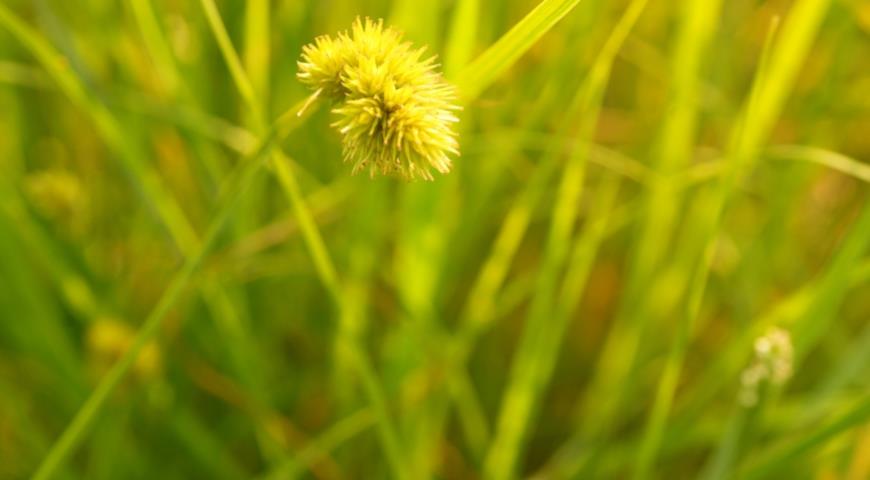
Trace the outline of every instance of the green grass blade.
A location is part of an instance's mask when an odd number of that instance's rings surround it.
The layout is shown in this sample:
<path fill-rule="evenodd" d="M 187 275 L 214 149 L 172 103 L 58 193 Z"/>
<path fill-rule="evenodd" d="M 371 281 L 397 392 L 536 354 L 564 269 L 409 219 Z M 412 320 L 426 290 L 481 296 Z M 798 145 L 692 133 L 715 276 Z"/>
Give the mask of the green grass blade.
<path fill-rule="evenodd" d="M 290 169 L 283 154 L 277 151 L 274 155 L 274 166 L 279 182 L 287 196 L 296 215 L 319 275 L 325 286 L 338 305 L 342 308 L 342 294 L 335 268 L 326 247 L 308 208 L 304 203 L 302 192 L 294 173 Z M 211 28 L 234 79 L 237 88 L 255 116 L 259 118 L 261 110 L 250 80 L 242 67 L 237 53 L 232 45 L 214 2 L 210 0 L 202 0 L 202 4 Z M 392 461 L 397 477 L 403 477 L 402 469 L 399 465 L 400 456 L 397 452 L 399 446 L 398 437 L 384 407 L 378 425 L 385 443 L 388 456 Z M 371 368 L 361 371 L 371 400 L 377 405 L 383 406 L 383 392 Z M 361 357 L 365 355 L 361 349 L 355 347 L 356 354 Z M 314 109 L 308 108 L 309 113 Z"/>
<path fill-rule="evenodd" d="M 269 105 L 269 91 L 271 52 L 270 37 L 271 33 L 270 22 L 270 0 L 251 0 L 246 3 L 245 19 L 244 63 L 246 75 L 250 80 L 254 94 L 264 105 Z"/>
<path fill-rule="evenodd" d="M 262 108 L 256 95 L 254 87 L 244 68 L 241 60 L 233 45 L 216 5 L 213 0 L 201 0 L 200 3 L 213 35 L 226 62 L 237 89 L 246 105 L 260 126 L 263 121 Z"/>
<path fill-rule="evenodd" d="M 280 184 L 288 198 L 301 227 L 306 244 L 313 259 L 320 279 L 340 309 L 344 309 L 342 291 L 334 264 L 309 209 L 305 204 L 301 189 L 294 173 L 289 167 L 287 158 L 281 152 L 274 152 L 273 165 Z M 370 400 L 380 412 L 378 427 L 387 455 L 396 476 L 403 479 L 406 475 L 402 465 L 398 435 L 386 409 L 383 390 L 369 361 L 358 361 L 360 373 Z M 238 54 L 233 47 L 213 0 L 200 0 L 206 14 L 209 24 L 241 95 L 256 118 L 260 118 L 261 110 L 249 78 L 241 66 Z M 292 122 L 299 110 L 295 109 L 278 119 L 277 124 Z M 366 353 L 357 345 L 353 345 L 353 351 L 358 358 L 367 359 Z M 310 106 L 307 110 L 309 114 L 314 110 Z M 368 364 L 368 368 L 361 367 Z"/>
<path fill-rule="evenodd" d="M 364 409 L 345 418 L 338 422 L 302 448 L 291 458 L 282 463 L 265 476 L 262 480 L 286 480 L 298 477 L 300 470 L 309 466 L 321 458 L 327 453 L 337 448 L 348 440 L 369 428 L 375 423 L 376 418 L 371 410 Z"/>
<path fill-rule="evenodd" d="M 693 330 L 700 313 L 710 271 L 715 235 L 720 225 L 725 208 L 734 190 L 740 168 L 744 167 L 755 159 L 748 156 L 749 151 L 741 154 L 735 151 L 728 158 L 733 163 L 707 199 L 706 208 L 702 208 L 705 217 L 698 226 L 701 249 L 700 256 L 690 275 L 686 299 L 680 309 L 676 337 L 671 343 L 657 387 L 652 406 L 648 414 L 637 459 L 633 472 L 634 480 L 643 480 L 649 477 L 658 453 L 672 406 Z M 744 109 L 745 116 L 735 128 L 734 145 L 743 144 L 741 135 L 754 118 L 759 93 L 764 82 L 773 39 L 778 28 L 778 18 L 775 18 L 770 28 L 755 79 Z"/>
<path fill-rule="evenodd" d="M 444 73 L 447 78 L 454 78 L 471 59 L 476 42 L 477 28 L 479 22 L 480 0 L 458 0 L 455 5 L 453 14 L 449 28 L 448 38 L 444 55 Z"/>
<path fill-rule="evenodd" d="M 680 207 L 680 192 L 671 175 L 691 162 L 691 149 L 698 112 L 698 97 L 702 60 L 715 29 L 717 14 L 721 1 L 704 2 L 683 2 L 680 27 L 671 63 L 674 79 L 669 91 L 669 114 L 665 117 L 654 166 L 658 174 L 650 179 L 650 189 L 646 198 L 645 213 L 638 237 L 635 243 L 626 288 L 617 318 L 606 339 L 584 406 L 578 417 L 578 431 L 571 443 L 578 443 L 603 436 L 612 426 L 622 407 L 622 399 L 632 398 L 627 392 L 633 383 L 629 378 L 648 322 L 650 299 L 648 295 L 651 278 L 667 251 Z M 611 397 L 612 401 L 595 401 Z"/>
<path fill-rule="evenodd" d="M 119 158 L 141 190 L 144 198 L 156 209 L 160 219 L 183 254 L 188 259 L 195 255 L 200 241 L 179 205 L 167 190 L 160 178 L 145 160 L 143 155 L 125 137 L 123 127 L 108 109 L 89 95 L 82 83 L 71 70 L 64 67 L 63 62 L 53 48 L 33 31 L 10 13 L 0 9 L 0 21 L 5 21 L 9 27 L 34 53 L 64 92 L 86 112 L 91 115 L 105 141 L 117 152 Z M 203 295 L 210 309 L 224 333 L 237 340 L 246 338 L 238 325 L 238 315 L 224 291 L 215 284 L 203 289 Z M 239 343 L 231 348 L 231 357 L 236 365 L 236 371 L 245 382 L 256 391 L 259 401 L 267 403 L 267 396 L 262 381 L 257 381 L 257 373 L 261 371 L 254 349 Z M 155 25 L 148 29 L 151 44 L 158 48 L 162 43 L 160 29 Z M 139 22 L 149 26 L 149 4 L 140 4 L 133 13 L 143 16 Z M 282 122 L 275 128 L 280 128 L 283 135 L 290 126 Z M 166 69 L 174 69 L 174 64 L 168 63 L 161 66 Z M 264 434 L 261 438 L 270 438 Z"/>
<path fill-rule="evenodd" d="M 843 173 L 866 183 L 870 183 L 870 165 L 866 164 L 842 154 L 824 149 L 812 147 L 796 145 L 783 145 L 769 148 L 767 152 L 771 157 L 784 159 L 805 161 L 818 164 L 839 172 Z"/>
<path fill-rule="evenodd" d="M 836 318 L 836 312 L 849 289 L 848 285 L 853 266 L 863 257 L 870 246 L 870 203 L 866 203 L 851 231 L 840 247 L 836 256 L 831 260 L 828 269 L 820 280 L 818 287 L 814 292 L 809 306 L 801 317 L 796 320 L 793 327 L 797 363 L 802 361 L 810 351 L 824 336 L 830 325 Z"/>
<path fill-rule="evenodd" d="M 0 478 L 27 478 L 42 465 L 52 479 L 142 477 L 239 479 L 458 478 L 776 478 L 800 475 L 869 477 L 866 400 L 870 357 L 870 272 L 867 140 L 866 9 L 854 1 L 806 0 L 725 3 L 721 0 L 646 3 L 630 33 L 613 29 L 635 0 L 463 0 L 199 1 L 0 0 Z M 341 157 L 348 141 L 333 127 L 335 101 L 308 96 L 308 85 L 295 79 L 304 46 L 351 28 L 354 17 L 380 19 L 434 59 L 430 71 L 457 86 L 459 155 L 448 174 L 421 183 L 351 174 Z M 789 383 L 762 380 L 756 405 L 743 406 L 764 352 L 758 338 L 775 328 L 788 330 L 794 348 Z M 260 164 L 215 240 L 205 237 L 240 169 L 261 153 Z M 378 123 L 425 114 L 426 105 L 405 117 L 377 99 Z M 124 358 L 138 334 L 150 337 L 135 360 Z M 369 54 L 376 76 L 398 74 Z M 765 44 L 771 17 L 785 20 Z M 206 249 L 193 274 L 183 271 Z"/>
<path fill-rule="evenodd" d="M 751 170 L 762 145 L 779 114 L 786 96 L 791 90 L 797 70 L 806 56 L 829 3 L 827 0 L 804 0 L 794 6 L 783 27 L 781 35 L 774 44 L 770 39 L 763 55 L 756 80 L 744 111 L 744 116 L 735 130 L 729 157 L 734 164 L 712 199 L 712 211 L 707 213 L 709 223 L 703 227 L 701 237 L 706 245 L 701 260 L 692 276 L 685 306 L 681 313 L 677 338 L 672 344 L 647 423 L 634 475 L 638 480 L 647 478 L 654 462 L 671 408 L 693 327 L 697 322 L 706 286 L 715 233 L 719 227 L 724 210 L 731 197 L 736 181 Z"/>
<path fill-rule="evenodd" d="M 800 435 L 798 439 L 775 447 L 770 451 L 760 455 L 759 459 L 741 469 L 737 476 L 739 478 L 751 479 L 776 478 L 774 474 L 779 468 L 791 465 L 802 456 L 811 453 L 815 447 L 821 446 L 824 442 L 851 429 L 856 428 L 866 423 L 870 417 L 870 401 L 865 398 L 846 413 L 829 424 L 810 434 Z"/>
<path fill-rule="evenodd" d="M 162 31 L 156 16 L 151 0 L 131 0 L 130 5 L 133 10 L 134 17 L 139 27 L 147 48 L 162 79 L 170 93 L 176 92 L 182 85 L 170 45 Z"/>
<path fill-rule="evenodd" d="M 432 51 L 438 51 L 440 30 L 440 15 L 441 5 L 437 2 L 420 2 L 412 0 L 397 0 L 392 3 L 392 8 L 387 23 L 400 27 L 410 40 L 416 44 L 425 45 Z"/>
<path fill-rule="evenodd" d="M 150 169 L 142 156 L 129 142 L 120 126 L 107 108 L 92 98 L 58 52 L 33 30 L 18 18 L 4 5 L 0 5 L 0 25 L 4 26 L 31 51 L 66 95 L 92 118 L 100 134 L 109 146 L 116 151 L 123 165 L 131 175 L 146 199 L 157 212 L 176 242 L 182 252 L 192 252 L 197 244 L 197 239 L 184 214 L 161 183 L 158 176 Z"/>
<path fill-rule="evenodd" d="M 585 174 L 586 150 L 581 149 L 573 151 L 563 172 L 553 211 L 553 217 L 539 274 L 535 297 L 529 311 L 521 342 L 513 363 L 509 383 L 504 393 L 495 435 L 485 462 L 486 477 L 494 479 L 512 478 L 523 447 L 523 443 L 538 399 L 549 380 L 549 373 L 561 340 L 560 328 L 554 328 L 556 334 L 551 336 L 549 321 L 554 310 L 562 266 L 567 257 L 569 241 L 576 217 Z M 575 111 L 582 112 L 577 136 L 584 142 L 591 141 L 604 93 L 615 57 L 646 5 L 646 0 L 634 0 L 627 8 L 601 52 L 573 103 L 580 107 Z M 596 243 L 601 237 L 591 234 L 593 239 L 587 249 L 594 252 Z M 568 316 L 567 311 L 563 316 L 565 322 Z"/>
<path fill-rule="evenodd" d="M 187 258 L 182 267 L 168 285 L 160 300 L 143 323 L 130 346 L 119 360 L 103 378 L 56 442 L 33 476 L 34 480 L 46 480 L 52 477 L 65 459 L 70 456 L 85 436 L 91 424 L 101 410 L 111 394 L 125 376 L 143 348 L 158 332 L 167 314 L 180 299 L 202 262 L 213 246 L 221 230 L 250 183 L 261 169 L 264 160 L 274 146 L 274 135 L 262 145 L 255 157 L 242 165 L 227 182 L 227 189 L 197 253 Z"/>
<path fill-rule="evenodd" d="M 456 77 L 455 82 L 459 88 L 461 96 L 467 100 L 473 99 L 490 85 L 525 53 L 529 48 L 577 5 L 580 0 L 543 0 L 509 31 L 477 58 Z"/>

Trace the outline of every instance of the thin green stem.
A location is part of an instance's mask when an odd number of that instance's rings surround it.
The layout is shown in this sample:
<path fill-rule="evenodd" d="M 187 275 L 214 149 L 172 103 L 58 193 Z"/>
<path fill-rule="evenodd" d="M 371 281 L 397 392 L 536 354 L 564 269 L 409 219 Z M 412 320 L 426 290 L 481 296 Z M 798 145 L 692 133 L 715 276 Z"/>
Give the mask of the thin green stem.
<path fill-rule="evenodd" d="M 342 294 L 342 288 L 339 278 L 324 241 L 304 200 L 301 188 L 294 173 L 289 167 L 287 157 L 277 150 L 273 155 L 273 165 L 279 181 L 297 217 L 306 245 L 313 260 L 320 279 L 339 309 L 345 309 Z M 386 407 L 385 393 L 363 348 L 354 342 L 353 349 L 355 355 L 362 359 L 358 364 L 366 392 L 374 406 L 383 414 L 379 416 L 378 429 L 396 478 L 407 478 L 403 465 L 398 433 Z M 262 110 L 256 96 L 251 82 L 244 70 L 238 55 L 230 40 L 222 20 L 213 0 L 200 0 L 213 33 L 234 80 L 237 88 L 256 119 L 260 117 Z M 283 125 L 291 126 L 298 122 L 302 112 L 297 110 L 283 115 L 277 120 L 279 135 L 283 132 Z M 310 114 L 313 108 L 305 108 L 305 114 Z M 361 367 L 368 365 L 368 370 Z"/>
<path fill-rule="evenodd" d="M 498 419 L 497 430 L 485 462 L 486 477 L 494 479 L 512 479 L 538 401 L 549 379 L 569 316 L 563 300 L 559 280 L 562 273 L 562 266 L 568 256 L 571 235 L 578 212 L 585 177 L 587 149 L 573 150 L 564 169 L 558 190 L 546 246 L 534 296 L 527 318 L 520 346 L 513 363 L 509 383 L 504 394 Z M 592 137 L 615 56 L 646 6 L 647 0 L 634 0 L 626 9 L 571 104 L 584 115 L 580 118 L 577 136 L 587 144 Z M 594 254 L 604 232 L 589 228 L 584 236 L 584 255 Z M 573 272 L 562 288 L 582 288 L 587 271 L 584 267 Z M 562 319 L 551 325 L 552 316 L 560 314 Z"/>
<path fill-rule="evenodd" d="M 635 383 L 630 378 L 635 367 L 637 353 L 648 324 L 652 321 L 648 307 L 651 303 L 649 284 L 654 283 L 653 274 L 666 253 L 679 211 L 681 191 L 672 176 L 675 171 L 689 164 L 696 117 L 701 61 L 714 28 L 720 1 L 715 0 L 707 2 L 684 2 L 681 12 L 681 22 L 672 62 L 675 73 L 670 93 L 669 104 L 661 135 L 660 148 L 656 155 L 654 175 L 648 174 L 649 192 L 642 207 L 645 214 L 633 247 L 628 277 L 619 310 L 606 339 L 586 398 L 611 398 L 606 402 L 585 401 L 578 416 L 578 431 L 572 443 L 584 443 L 590 439 L 604 437 L 613 426 L 623 406 L 624 399 L 634 398 L 630 393 Z"/>
<path fill-rule="evenodd" d="M 101 410 L 109 397 L 125 376 L 145 345 L 155 336 L 171 308 L 177 303 L 204 259 L 214 245 L 216 239 L 243 194 L 261 168 L 263 162 L 274 146 L 274 136 L 270 135 L 253 158 L 241 165 L 228 180 L 228 187 L 218 207 L 201 245 L 196 253 L 188 257 L 138 331 L 131 345 L 103 378 L 45 457 L 33 476 L 34 480 L 46 480 L 52 477 L 65 459 L 72 453 L 83 439 L 94 419 Z"/>
<path fill-rule="evenodd" d="M 834 437 L 842 434 L 849 429 L 855 428 L 867 422 L 870 417 L 870 401 L 865 397 L 860 402 L 846 413 L 829 424 L 810 435 L 798 435 L 796 440 L 792 440 L 784 445 L 779 445 L 755 462 L 747 465 L 738 472 L 737 478 L 751 479 L 782 478 L 777 475 L 771 475 L 779 468 L 787 465 L 804 455 L 810 453 L 813 448 Z"/>
<path fill-rule="evenodd" d="M 110 110 L 87 93 L 82 81 L 69 69 L 65 67 L 52 46 L 10 13 L 0 10 L 0 21 L 5 21 L 9 27 L 34 53 L 64 92 L 86 112 L 90 114 L 107 144 L 116 151 L 123 165 L 130 171 L 132 180 L 138 184 L 145 200 L 155 207 L 158 217 L 185 258 L 191 258 L 196 254 L 200 240 L 178 203 L 166 188 L 158 174 L 150 167 L 141 153 L 125 139 L 124 130 Z M 134 12 L 140 24 L 152 54 L 158 59 L 159 70 L 164 71 L 167 78 L 179 78 L 171 57 L 164 49 L 168 48 L 154 17 L 150 2 L 143 0 L 134 4 Z M 224 333 L 234 332 L 234 338 L 239 338 L 238 316 L 226 292 L 219 285 L 211 283 L 202 287 L 202 295 Z M 257 393 L 258 400 L 265 403 L 267 395 L 254 373 L 262 370 L 255 367 L 259 359 L 249 353 L 256 350 L 244 346 L 231 349 L 231 354 L 239 374 Z M 288 129 L 295 127 L 299 123 L 280 121 L 275 128 L 285 134 Z M 178 82 L 175 94 L 184 93 L 183 84 Z M 261 430 L 260 437 L 272 441 L 271 437 Z"/>
<path fill-rule="evenodd" d="M 261 106 L 258 100 L 253 86 L 233 45 L 216 5 L 213 0 L 201 0 L 200 2 L 211 30 L 230 71 L 233 80 L 243 99 L 261 128 L 263 119 Z"/>
<path fill-rule="evenodd" d="M 512 65 L 547 32 L 576 6 L 580 0 L 542 0 L 539 4 L 496 42 L 459 73 L 456 83 L 463 98 L 467 100 L 474 99 Z"/>
<path fill-rule="evenodd" d="M 359 434 L 372 426 L 377 420 L 376 415 L 368 407 L 343 419 L 328 429 L 266 475 L 262 480 L 286 480 L 296 478 L 302 469 L 311 465 L 319 459 L 325 457 L 328 453 L 347 441 L 354 436 Z"/>
<path fill-rule="evenodd" d="M 180 78 L 169 44 L 162 32 L 150 0 L 131 0 L 130 5 L 133 10 L 134 17 L 140 29 L 149 53 L 153 59 L 158 72 L 170 93 L 174 93 L 183 85 Z"/>
<path fill-rule="evenodd" d="M 689 281 L 689 288 L 684 305 L 680 312 L 676 336 L 669 350 L 643 434 L 637 462 L 632 475 L 635 480 L 643 480 L 648 477 L 658 451 L 672 404 L 695 323 L 700 314 L 715 246 L 715 236 L 720 226 L 725 209 L 735 188 L 739 174 L 750 160 L 748 152 L 733 151 L 730 157 L 732 164 L 715 189 L 700 226 L 703 249 Z M 771 46 L 778 24 L 778 19 L 774 19 L 770 28 L 752 89 L 746 103 L 744 117 L 737 125 L 733 134 L 732 145 L 742 145 L 742 136 L 754 114 L 759 90 L 765 77 Z"/>
<path fill-rule="evenodd" d="M 315 267 L 322 282 L 335 302 L 341 304 L 342 300 L 340 286 L 337 273 L 326 246 L 310 211 L 305 204 L 301 189 L 296 178 L 288 164 L 288 160 L 283 154 L 275 152 L 274 157 L 274 169 L 280 184 L 288 198 L 298 222 L 303 237 L 314 262 Z"/>
<path fill-rule="evenodd" d="M 803 0 L 794 6 L 777 43 L 773 41 L 779 19 L 774 20 L 764 48 L 758 71 L 741 119 L 734 131 L 729 156 L 730 160 L 728 170 L 713 194 L 710 208 L 701 226 L 701 236 L 705 248 L 692 276 L 687 300 L 681 312 L 676 339 L 672 344 L 656 394 L 655 401 L 648 419 L 633 476 L 638 480 L 648 478 L 662 439 L 683 364 L 705 292 L 715 240 L 723 215 L 737 184 L 753 167 L 762 145 L 780 112 L 786 96 L 790 92 L 799 67 L 808 52 L 811 43 L 829 5 L 829 0 Z"/>

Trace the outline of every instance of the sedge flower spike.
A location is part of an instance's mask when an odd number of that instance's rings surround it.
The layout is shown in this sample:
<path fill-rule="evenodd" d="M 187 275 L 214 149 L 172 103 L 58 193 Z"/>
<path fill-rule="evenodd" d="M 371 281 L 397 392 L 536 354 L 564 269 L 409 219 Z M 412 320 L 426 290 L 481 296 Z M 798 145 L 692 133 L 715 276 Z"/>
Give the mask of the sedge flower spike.
<path fill-rule="evenodd" d="M 424 59 L 425 48 L 414 49 L 409 42 L 403 42 L 399 31 L 383 25 L 383 20 L 357 19 L 349 32 L 339 33 L 336 37 L 322 36 L 304 47 L 297 78 L 314 91 L 305 107 L 320 96 L 334 102 L 332 112 L 339 118 L 332 124 L 342 136 L 344 161 L 353 164 L 353 173 L 367 169 L 372 177 L 377 174 L 398 176 L 407 179 L 433 179 L 432 169 L 446 175 L 451 167 L 450 155 L 459 155 L 457 136 L 453 126 L 458 120 L 454 112 L 461 108 L 455 105 L 456 91 L 438 72 L 434 56 Z"/>

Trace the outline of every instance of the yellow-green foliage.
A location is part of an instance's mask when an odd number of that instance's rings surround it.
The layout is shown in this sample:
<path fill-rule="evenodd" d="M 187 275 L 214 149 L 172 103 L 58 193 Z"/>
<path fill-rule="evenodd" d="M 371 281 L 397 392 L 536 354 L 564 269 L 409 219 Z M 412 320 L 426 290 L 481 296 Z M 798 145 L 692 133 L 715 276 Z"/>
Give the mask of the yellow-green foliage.
<path fill-rule="evenodd" d="M 1 0 L 0 5 L 0 479 L 297 479 L 683 479 L 870 478 L 870 164 L 869 7 L 859 0 L 127 0 Z"/>

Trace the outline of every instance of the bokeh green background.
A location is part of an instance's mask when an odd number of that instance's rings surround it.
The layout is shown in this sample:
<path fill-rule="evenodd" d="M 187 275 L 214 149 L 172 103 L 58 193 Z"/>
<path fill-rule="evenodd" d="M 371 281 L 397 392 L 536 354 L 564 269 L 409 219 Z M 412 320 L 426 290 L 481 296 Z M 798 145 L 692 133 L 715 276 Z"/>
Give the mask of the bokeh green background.
<path fill-rule="evenodd" d="M 3 0 L 0 10 L 0 478 L 29 478 L 55 446 L 56 478 L 511 478 L 870 478 L 870 204 L 870 5 L 860 0 L 546 1 L 524 26 L 525 43 L 495 43 L 536 6 L 533 0 L 220 0 Z M 255 154 L 271 123 L 309 95 L 295 77 L 301 47 L 318 36 L 347 29 L 357 15 L 384 19 L 439 56 L 446 76 L 463 91 L 459 156 L 451 173 L 430 183 L 350 175 L 326 104 L 278 137 L 267 160 Z M 740 405 L 741 373 L 753 360 L 753 340 L 775 326 L 789 332 L 794 344 L 793 377 L 784 385 L 765 385 L 756 405 Z M 123 357 L 149 314 L 157 326 L 121 380 L 82 428 L 67 426 L 116 361 Z M 227 223 L 184 286 L 171 290 L 199 248 L 234 179 L 258 162 L 265 164 L 234 204 Z M 67 430 L 72 445 L 54 443 Z"/>

